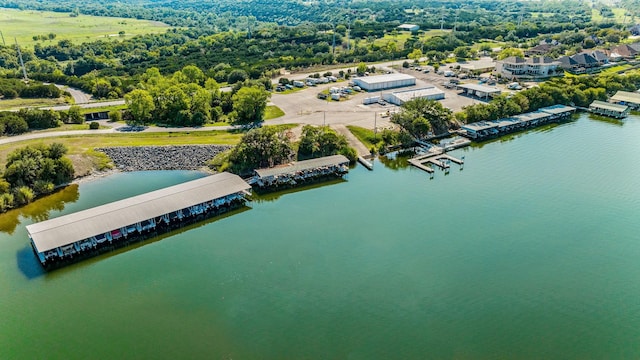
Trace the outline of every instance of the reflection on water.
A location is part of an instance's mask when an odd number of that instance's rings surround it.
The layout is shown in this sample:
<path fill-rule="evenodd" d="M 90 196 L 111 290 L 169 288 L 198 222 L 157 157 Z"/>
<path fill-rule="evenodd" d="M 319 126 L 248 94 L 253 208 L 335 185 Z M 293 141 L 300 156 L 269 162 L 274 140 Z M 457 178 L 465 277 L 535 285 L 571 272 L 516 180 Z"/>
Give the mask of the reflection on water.
<path fill-rule="evenodd" d="M 12 234 L 20 223 L 20 217 L 31 219 L 34 222 L 38 222 L 48 220 L 51 211 L 60 211 L 64 209 L 66 203 L 71 203 L 76 202 L 79 198 L 78 184 L 72 184 L 61 189 L 50 195 L 40 198 L 25 206 L 8 211 L 0 216 L 0 231 L 10 234 Z"/>
<path fill-rule="evenodd" d="M 347 180 L 342 178 L 337 178 L 335 179 L 331 179 L 305 185 L 283 190 L 271 192 L 266 192 L 254 191 L 251 200 L 257 203 L 277 201 L 283 195 L 291 194 L 299 192 L 323 187 L 347 182 Z"/>
<path fill-rule="evenodd" d="M 597 115 L 595 114 L 590 113 L 589 115 L 589 119 L 621 127 L 625 124 L 624 123 L 623 119 L 618 119 L 610 117 Z"/>
<path fill-rule="evenodd" d="M 395 171 L 406 168 L 409 166 L 408 160 L 417 153 L 412 150 L 406 150 L 404 151 L 399 151 L 388 153 L 384 155 L 378 157 L 379 161 L 386 167 L 390 169 Z"/>

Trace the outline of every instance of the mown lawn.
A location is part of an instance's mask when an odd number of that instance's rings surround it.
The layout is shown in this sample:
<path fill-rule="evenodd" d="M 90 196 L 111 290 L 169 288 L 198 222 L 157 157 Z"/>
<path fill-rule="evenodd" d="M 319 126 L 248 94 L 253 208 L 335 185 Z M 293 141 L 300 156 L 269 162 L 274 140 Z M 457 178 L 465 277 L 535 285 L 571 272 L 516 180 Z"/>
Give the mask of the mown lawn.
<path fill-rule="evenodd" d="M 0 12 L 0 22 L 3 34 L 7 41 L 16 37 L 20 46 L 33 47 L 36 43 L 47 44 L 55 44 L 61 40 L 69 40 L 75 43 L 89 42 L 101 39 L 111 39 L 115 40 L 129 38 L 139 34 L 160 33 L 165 32 L 169 26 L 161 22 L 123 18 L 82 15 L 71 17 L 69 13 L 64 13 L 29 10 L 19 10 L 2 8 Z M 50 34 L 51 33 L 57 34 L 54 40 L 34 41 L 33 36 Z M 124 36 L 119 35 L 119 31 L 124 31 Z"/>
<path fill-rule="evenodd" d="M 0 100 L 0 111 L 4 110 L 8 110 L 15 109 L 21 107 L 35 107 L 46 106 L 67 105 L 63 98 L 51 99 L 42 98 L 36 99 L 29 99 L 18 98 L 14 99 L 4 99 Z"/>
<path fill-rule="evenodd" d="M 268 120 L 277 118 L 285 115 L 285 113 L 278 107 L 274 105 L 270 105 L 266 107 L 265 115 L 264 116 L 264 120 Z"/>

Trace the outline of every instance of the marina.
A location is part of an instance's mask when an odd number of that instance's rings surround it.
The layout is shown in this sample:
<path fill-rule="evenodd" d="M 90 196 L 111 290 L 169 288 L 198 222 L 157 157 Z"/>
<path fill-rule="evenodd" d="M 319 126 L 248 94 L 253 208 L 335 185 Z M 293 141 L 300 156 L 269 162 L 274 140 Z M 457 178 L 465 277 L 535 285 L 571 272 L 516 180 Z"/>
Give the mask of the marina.
<path fill-rule="evenodd" d="M 609 102 L 620 105 L 625 105 L 629 106 L 632 110 L 636 110 L 640 108 L 640 93 L 623 91 L 619 91 L 609 99 Z"/>
<path fill-rule="evenodd" d="M 474 123 L 463 125 L 459 133 L 464 136 L 474 140 L 481 140 L 542 125 L 547 123 L 559 121 L 572 115 L 577 110 L 574 107 L 562 105 L 555 105 L 547 107 L 541 108 L 536 111 L 517 115 L 510 117 L 497 120 L 476 122 Z"/>
<path fill-rule="evenodd" d="M 251 187 L 238 176 L 228 173 L 219 173 L 199 179 L 147 193 L 27 226 L 26 229 L 33 249 L 43 267 L 48 269 L 54 268 L 111 250 L 145 238 L 160 230 L 164 230 L 213 215 L 222 213 L 243 204 L 250 193 Z"/>
<path fill-rule="evenodd" d="M 359 165 L 349 171 L 348 179 L 264 195 L 253 193 L 250 210 L 179 228 L 162 236 L 46 273 L 31 248 L 25 226 L 186 182 L 205 175 L 191 171 L 122 172 L 78 184 L 76 194 L 63 202 L 39 198 L 22 210 L 0 215 L 4 229 L 0 234 L 0 278 L 4 290 L 0 308 L 0 359 L 113 359 L 128 358 L 177 359 L 181 358 L 294 359 L 330 357 L 360 359 L 450 359 L 461 353 L 472 359 L 630 359 L 639 353 L 640 254 L 637 180 L 640 176 L 637 159 L 637 140 L 640 135 L 640 116 L 631 114 L 622 126 L 582 112 L 575 121 L 563 122 L 544 131 L 530 131 L 447 153 L 456 158 L 466 157 L 462 173 L 452 164 L 448 177 L 436 169 L 434 180 L 402 159 L 374 160 L 374 173 Z"/>

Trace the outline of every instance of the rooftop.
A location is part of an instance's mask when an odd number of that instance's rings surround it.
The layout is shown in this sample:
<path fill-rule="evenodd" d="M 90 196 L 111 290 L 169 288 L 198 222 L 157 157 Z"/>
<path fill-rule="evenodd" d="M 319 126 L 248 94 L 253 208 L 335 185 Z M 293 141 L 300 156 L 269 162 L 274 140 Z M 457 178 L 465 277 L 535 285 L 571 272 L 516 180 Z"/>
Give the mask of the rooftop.
<path fill-rule="evenodd" d="M 498 123 L 491 121 L 483 121 L 479 122 L 468 124 L 462 126 L 463 129 L 469 129 L 477 132 L 497 127 Z"/>
<path fill-rule="evenodd" d="M 622 91 L 618 91 L 615 95 L 611 97 L 611 100 L 615 101 L 628 102 L 626 103 L 640 104 L 640 94 L 638 93 Z"/>
<path fill-rule="evenodd" d="M 394 73 L 390 74 L 379 75 L 362 77 L 355 78 L 358 80 L 368 84 L 375 84 L 393 81 L 410 80 L 415 80 L 415 77 L 406 74 L 398 73 Z"/>
<path fill-rule="evenodd" d="M 622 105 L 614 104 L 597 100 L 594 100 L 590 106 L 590 108 L 596 108 L 617 112 L 623 112 L 627 111 L 628 107 L 626 105 Z"/>
<path fill-rule="evenodd" d="M 480 60 L 470 61 L 466 63 L 461 63 L 459 68 L 471 71 L 481 70 L 493 68 L 497 65 L 493 59 L 482 59 Z"/>
<path fill-rule="evenodd" d="M 53 249 L 133 224 L 211 200 L 251 189 L 247 183 L 238 176 L 228 173 L 220 173 L 209 176 L 103 205 L 30 225 L 26 228 L 38 251 L 43 252 Z"/>
<path fill-rule="evenodd" d="M 442 94 L 445 92 L 434 86 L 430 86 L 428 87 L 422 88 L 395 92 L 391 93 L 399 99 L 404 101 L 408 101 L 414 98 L 426 97 L 431 95 Z"/>
<path fill-rule="evenodd" d="M 285 165 L 270 168 L 256 169 L 255 171 L 259 177 L 266 177 L 279 175 L 292 174 L 302 171 L 328 166 L 334 166 L 347 163 L 350 161 L 343 155 L 335 155 L 295 162 Z"/>
<path fill-rule="evenodd" d="M 499 88 L 480 85 L 478 84 L 460 84 L 456 87 L 487 93 L 500 93 L 501 91 Z"/>
<path fill-rule="evenodd" d="M 551 106 L 542 108 L 541 108 L 537 111 L 539 111 L 551 114 L 560 114 L 568 112 L 572 112 L 576 109 L 573 107 L 559 104 Z"/>

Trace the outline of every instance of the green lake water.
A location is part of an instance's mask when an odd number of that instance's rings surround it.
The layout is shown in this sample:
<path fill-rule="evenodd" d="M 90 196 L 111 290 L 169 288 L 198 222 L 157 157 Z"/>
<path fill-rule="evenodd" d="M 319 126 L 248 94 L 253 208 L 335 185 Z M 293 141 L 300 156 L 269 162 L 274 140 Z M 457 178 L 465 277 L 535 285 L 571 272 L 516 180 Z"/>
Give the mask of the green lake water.
<path fill-rule="evenodd" d="M 203 176 L 196 172 L 158 172 L 118 174 L 71 187 L 22 209 L 0 217 L 0 359 L 544 359 L 640 359 L 640 117 L 632 116 L 621 122 L 596 120 L 582 114 L 578 120 L 451 152 L 454 156 L 467 158 L 463 171 L 454 163 L 448 176 L 438 170 L 433 178 L 416 168 L 402 167 L 398 161 L 376 162 L 373 173 L 358 165 L 344 180 L 256 200 L 236 213 L 50 273 L 42 272 L 29 246 L 24 225 Z"/>

